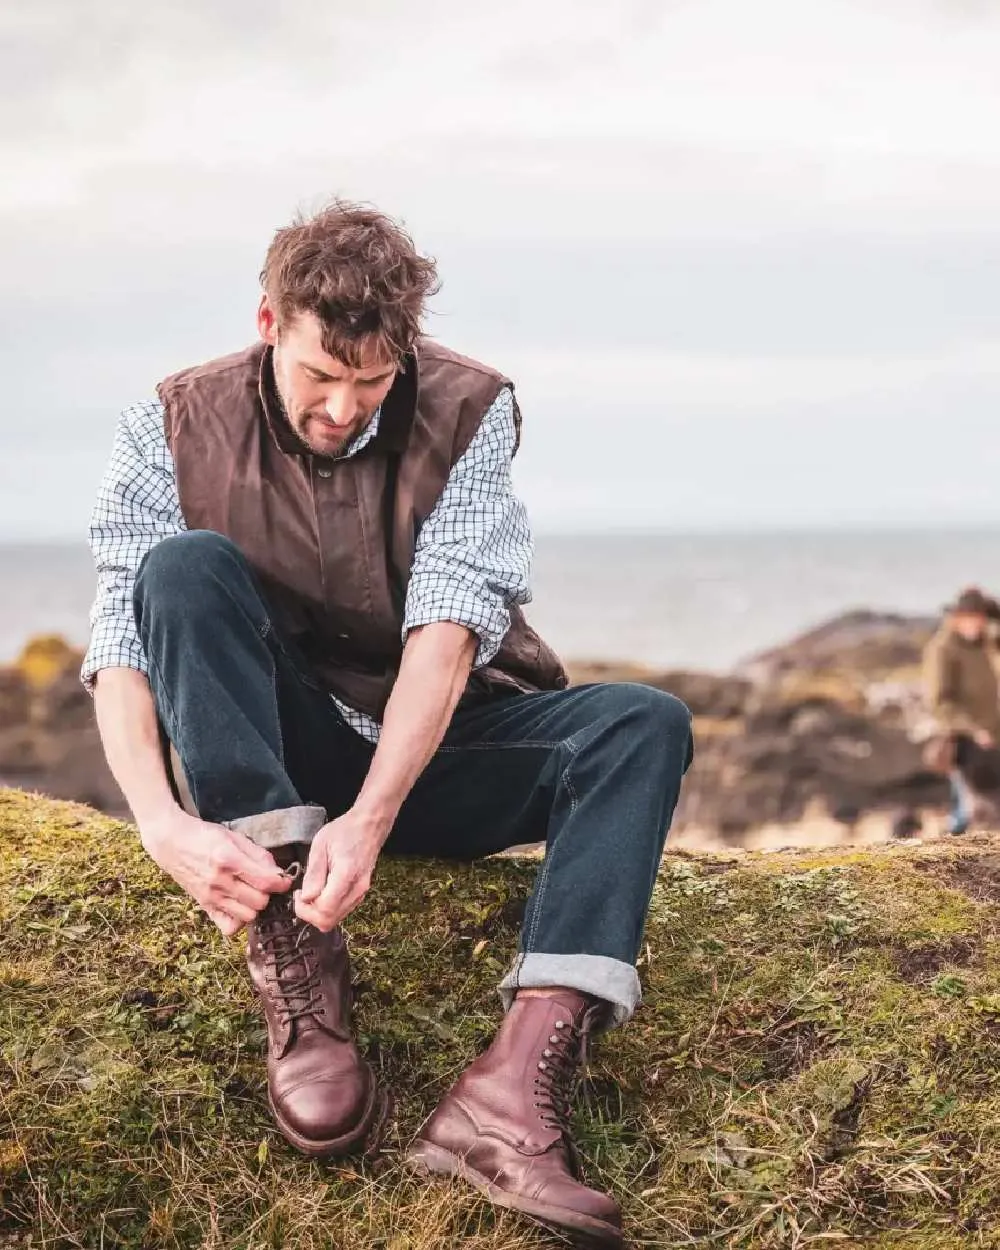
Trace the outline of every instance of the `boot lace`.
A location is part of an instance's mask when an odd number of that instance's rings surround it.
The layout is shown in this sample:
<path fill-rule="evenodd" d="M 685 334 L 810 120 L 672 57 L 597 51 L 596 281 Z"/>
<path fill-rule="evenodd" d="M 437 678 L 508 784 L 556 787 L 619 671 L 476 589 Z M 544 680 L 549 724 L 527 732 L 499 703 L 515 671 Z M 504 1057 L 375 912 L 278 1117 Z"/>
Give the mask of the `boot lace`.
<path fill-rule="evenodd" d="M 312 942 L 315 932 L 311 925 L 304 923 L 295 915 L 290 895 L 274 895 L 258 922 L 258 936 L 262 950 L 274 963 L 274 974 L 267 979 L 283 1023 L 287 1025 L 296 1020 L 323 1013 L 320 983 L 320 970 Z M 299 864 L 292 865 L 291 875 L 298 876 Z"/>
<path fill-rule="evenodd" d="M 538 1074 L 533 1081 L 536 1094 L 535 1105 L 543 1124 L 558 1131 L 568 1138 L 578 1070 L 586 1060 L 587 1030 L 571 1022 L 558 1019 L 537 1064 Z"/>

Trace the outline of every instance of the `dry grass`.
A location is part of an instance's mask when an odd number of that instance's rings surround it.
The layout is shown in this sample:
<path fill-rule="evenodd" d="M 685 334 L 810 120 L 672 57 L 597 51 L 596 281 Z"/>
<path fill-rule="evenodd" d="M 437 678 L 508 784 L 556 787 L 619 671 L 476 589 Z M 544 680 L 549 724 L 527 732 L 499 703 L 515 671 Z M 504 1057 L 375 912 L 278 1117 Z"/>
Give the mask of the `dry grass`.
<path fill-rule="evenodd" d="M 308 1163 L 287 1150 L 268 1120 L 263 1099 L 262 1036 L 238 944 L 224 941 L 142 856 L 132 828 L 79 808 L 0 790 L 0 1246 L 330 1248 L 519 1250 L 561 1243 L 459 1188 L 413 1180 L 399 1164 L 399 1151 L 447 1083 L 488 1039 L 496 1020 L 495 982 L 514 949 L 519 903 L 529 888 L 534 865 L 505 859 L 472 866 L 385 863 L 372 897 L 351 925 L 362 1041 L 397 1092 L 399 1111 L 386 1151 L 374 1165 Z M 924 1248 L 994 1246 L 1000 1218 L 1000 954 L 995 897 L 980 888 L 997 862 L 995 843 L 986 837 L 944 846 L 713 859 L 668 856 L 656 888 L 643 959 L 646 1001 L 630 1027 L 600 1043 L 580 1104 L 579 1132 L 592 1180 L 616 1190 L 636 1246 Z"/>

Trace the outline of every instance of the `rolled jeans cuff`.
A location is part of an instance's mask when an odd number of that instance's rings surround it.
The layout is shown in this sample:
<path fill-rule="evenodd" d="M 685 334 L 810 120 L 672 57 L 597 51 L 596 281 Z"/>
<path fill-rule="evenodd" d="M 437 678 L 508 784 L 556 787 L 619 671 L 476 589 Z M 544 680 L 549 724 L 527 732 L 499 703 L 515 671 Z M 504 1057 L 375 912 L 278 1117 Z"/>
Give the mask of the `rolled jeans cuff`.
<path fill-rule="evenodd" d="M 592 995 L 608 1004 L 611 1010 L 606 1027 L 619 1027 L 629 1020 L 641 1000 L 641 987 L 636 969 L 630 964 L 609 957 L 585 954 L 552 954 L 529 952 L 518 954 L 512 967 L 499 986 L 505 1009 L 509 1009 L 518 988 L 561 987 Z"/>
<path fill-rule="evenodd" d="M 312 805 L 302 805 L 255 814 L 223 822 L 226 827 L 245 836 L 257 845 L 265 849 L 274 849 L 294 843 L 310 844 L 318 832 L 328 822 L 324 808 Z"/>

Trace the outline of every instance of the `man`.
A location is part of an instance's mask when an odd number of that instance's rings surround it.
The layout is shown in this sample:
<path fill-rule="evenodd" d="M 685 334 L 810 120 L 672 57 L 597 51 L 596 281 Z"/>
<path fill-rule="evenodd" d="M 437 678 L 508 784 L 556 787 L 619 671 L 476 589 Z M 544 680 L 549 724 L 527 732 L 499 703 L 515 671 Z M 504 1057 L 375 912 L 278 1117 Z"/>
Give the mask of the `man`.
<path fill-rule="evenodd" d="M 435 271 L 398 225 L 373 210 L 337 203 L 277 233 L 265 259 L 257 320 L 260 343 L 164 380 L 155 400 L 125 410 L 91 524 L 99 584 L 86 666 L 108 761 L 135 815 L 143 846 L 228 935 L 248 927 L 248 963 L 268 1023 L 268 1094 L 280 1132 L 306 1155 L 335 1156 L 376 1146 L 388 1102 L 350 1034 L 350 973 L 341 924 L 369 890 L 379 853 L 473 858 L 542 839 L 547 852 L 527 908 L 518 955 L 500 987 L 507 1010 L 491 1048 L 471 1065 L 422 1128 L 409 1156 L 419 1169 L 464 1177 L 498 1203 L 612 1246 L 620 1243 L 620 1212 L 612 1198 L 582 1185 L 568 1124 L 572 1083 L 588 1033 L 626 1022 L 641 997 L 635 963 L 664 840 L 691 751 L 690 715 L 677 699 L 641 685 L 598 685 L 570 690 L 558 659 L 524 622 L 531 546 L 525 515 L 510 486 L 521 421 L 509 380 L 418 335 Z"/>
<path fill-rule="evenodd" d="M 996 604 L 978 588 L 963 590 L 954 603 L 946 608 L 941 628 L 929 643 L 925 655 L 925 676 L 929 705 L 941 729 L 952 743 L 970 739 L 980 748 L 994 748 L 1000 738 L 1000 694 L 997 675 L 991 655 L 990 622 L 996 611 Z M 953 802 L 947 831 L 956 835 L 965 834 L 971 819 L 971 796 L 956 758 L 949 770 Z"/>

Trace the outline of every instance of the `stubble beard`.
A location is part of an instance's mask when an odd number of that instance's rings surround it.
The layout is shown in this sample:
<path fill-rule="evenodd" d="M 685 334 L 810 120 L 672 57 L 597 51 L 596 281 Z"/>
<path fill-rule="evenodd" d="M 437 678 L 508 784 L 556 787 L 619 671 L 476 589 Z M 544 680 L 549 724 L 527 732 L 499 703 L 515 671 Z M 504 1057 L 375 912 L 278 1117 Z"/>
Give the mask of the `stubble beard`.
<path fill-rule="evenodd" d="M 281 419 L 302 453 L 325 462 L 331 462 L 342 458 L 345 450 L 353 439 L 353 434 L 343 440 L 337 450 L 318 449 L 307 440 L 301 430 L 293 423 L 288 414 L 288 409 L 280 390 L 276 384 L 275 389 Z M 307 413 L 303 418 L 303 425 L 312 418 Z"/>

